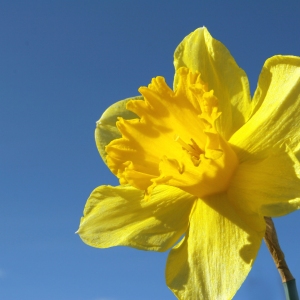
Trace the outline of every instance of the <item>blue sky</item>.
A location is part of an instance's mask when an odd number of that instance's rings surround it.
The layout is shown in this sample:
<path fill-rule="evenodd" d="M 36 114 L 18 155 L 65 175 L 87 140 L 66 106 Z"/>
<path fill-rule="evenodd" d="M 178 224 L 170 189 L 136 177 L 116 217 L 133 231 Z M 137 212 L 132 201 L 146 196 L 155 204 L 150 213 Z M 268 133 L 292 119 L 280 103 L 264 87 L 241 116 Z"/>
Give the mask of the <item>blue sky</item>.
<path fill-rule="evenodd" d="M 213 35 L 227 46 L 238 63 L 248 74 L 252 93 L 255 89 L 257 80 L 264 61 L 275 54 L 287 54 L 300 55 L 299 26 L 300 1 L 163 1 L 159 0 L 95 1 L 58 0 L 48 1 L 11 1 L 0 1 L 0 97 L 1 101 L 0 136 L 0 174 L 1 178 L 0 199 L 0 236 L 1 244 L 0 267 L 0 298 L 6 300 L 70 300 L 131 300 L 176 299 L 165 285 L 164 272 L 167 253 L 145 252 L 122 247 L 107 249 L 95 249 L 87 246 L 75 235 L 86 199 L 94 188 L 103 184 L 117 185 L 117 181 L 103 163 L 95 147 L 94 136 L 95 123 L 107 106 L 118 100 L 137 95 L 137 87 L 148 84 L 151 78 L 158 75 L 163 75 L 171 86 L 173 78 L 173 53 L 176 46 L 185 36 L 198 27 L 205 25 Z M 240 300 L 261 299 L 268 297 L 275 300 L 284 298 L 279 276 L 268 252 L 263 244 L 253 269 L 235 298 Z M 292 272 L 300 284 L 299 232 L 300 222 L 300 211 L 275 220 L 281 244 Z"/>

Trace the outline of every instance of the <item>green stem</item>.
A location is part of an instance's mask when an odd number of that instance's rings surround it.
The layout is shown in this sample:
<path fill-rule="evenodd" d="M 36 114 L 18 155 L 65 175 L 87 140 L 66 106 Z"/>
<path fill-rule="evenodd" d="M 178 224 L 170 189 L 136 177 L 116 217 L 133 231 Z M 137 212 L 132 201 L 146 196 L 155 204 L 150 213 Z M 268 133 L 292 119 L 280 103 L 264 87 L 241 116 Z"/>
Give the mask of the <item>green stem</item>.
<path fill-rule="evenodd" d="M 299 298 L 297 290 L 296 283 L 295 279 L 293 279 L 286 282 L 283 282 L 284 292 L 285 290 L 285 295 L 287 300 L 299 300 Z"/>
<path fill-rule="evenodd" d="M 295 280 L 291 273 L 285 260 L 284 254 L 280 247 L 277 235 L 274 224 L 271 218 L 265 216 L 266 226 L 266 230 L 264 240 L 271 254 L 282 280 L 284 289 L 285 290 L 286 300 L 299 300 L 296 284 Z"/>

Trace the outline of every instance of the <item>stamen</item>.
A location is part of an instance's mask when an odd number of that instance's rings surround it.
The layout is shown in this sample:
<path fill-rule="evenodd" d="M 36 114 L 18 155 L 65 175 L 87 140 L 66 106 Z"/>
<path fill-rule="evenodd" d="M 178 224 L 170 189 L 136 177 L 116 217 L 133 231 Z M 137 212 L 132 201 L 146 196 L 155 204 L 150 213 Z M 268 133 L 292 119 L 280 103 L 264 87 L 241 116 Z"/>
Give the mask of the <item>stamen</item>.
<path fill-rule="evenodd" d="M 184 164 L 182 162 L 178 162 L 178 170 L 180 174 L 183 174 L 184 170 Z"/>
<path fill-rule="evenodd" d="M 200 164 L 201 160 L 194 156 L 191 156 L 191 159 L 195 167 L 198 167 Z"/>
<path fill-rule="evenodd" d="M 200 162 L 200 155 L 203 154 L 204 154 L 204 152 L 191 137 L 191 140 L 192 144 L 188 144 L 183 141 L 178 135 L 175 135 L 174 139 L 175 141 L 180 143 L 183 149 L 187 151 L 190 154 L 192 162 L 193 162 L 194 166 L 199 166 Z"/>
<path fill-rule="evenodd" d="M 203 153 L 204 153 L 194 140 L 191 138 L 191 141 L 193 145 L 191 146 L 196 150 L 198 151 L 196 152 Z"/>
<path fill-rule="evenodd" d="M 192 155 L 197 157 L 198 155 L 199 157 L 199 154 L 197 150 L 199 149 L 198 145 L 196 149 L 193 147 L 195 143 L 196 144 L 192 139 L 193 145 L 190 145 L 186 143 L 181 139 L 179 135 L 175 135 L 174 140 L 179 143 L 180 143 L 182 147 Z"/>

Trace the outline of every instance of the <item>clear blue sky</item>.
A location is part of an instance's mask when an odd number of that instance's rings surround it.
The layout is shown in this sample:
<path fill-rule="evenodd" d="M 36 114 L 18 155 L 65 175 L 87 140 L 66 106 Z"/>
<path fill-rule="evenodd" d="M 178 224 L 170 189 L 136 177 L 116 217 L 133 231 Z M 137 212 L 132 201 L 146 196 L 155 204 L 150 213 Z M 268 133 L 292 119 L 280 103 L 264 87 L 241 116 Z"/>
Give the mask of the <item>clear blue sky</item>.
<path fill-rule="evenodd" d="M 94 188 L 103 184 L 117 185 L 116 180 L 105 167 L 95 147 L 94 136 L 95 123 L 106 107 L 114 102 L 137 94 L 137 87 L 147 85 L 152 77 L 159 75 L 165 76 L 170 85 L 173 79 L 173 52 L 178 43 L 189 33 L 198 27 L 205 25 L 214 37 L 222 41 L 229 49 L 240 66 L 247 72 L 253 93 L 263 63 L 269 57 L 276 54 L 300 55 L 299 17 L 300 1 L 188 1 L 134 0 L 118 1 L 114 0 L 82 1 L 73 0 L 33 1 L 11 1 L 0 1 L 0 142 L 0 174 L 1 178 L 0 199 L 0 255 L 0 299 L 13 300 L 166 300 L 175 298 L 165 285 L 164 272 L 167 253 L 150 253 L 122 247 L 107 249 L 95 249 L 86 245 L 75 235 L 86 199 Z M 279 276 L 268 252 L 263 244 L 252 271 L 235 298 L 240 300 L 267 299 L 279 300 L 284 298 Z M 300 211 L 275 220 L 281 243 L 300 290 L 300 258 L 299 253 Z"/>

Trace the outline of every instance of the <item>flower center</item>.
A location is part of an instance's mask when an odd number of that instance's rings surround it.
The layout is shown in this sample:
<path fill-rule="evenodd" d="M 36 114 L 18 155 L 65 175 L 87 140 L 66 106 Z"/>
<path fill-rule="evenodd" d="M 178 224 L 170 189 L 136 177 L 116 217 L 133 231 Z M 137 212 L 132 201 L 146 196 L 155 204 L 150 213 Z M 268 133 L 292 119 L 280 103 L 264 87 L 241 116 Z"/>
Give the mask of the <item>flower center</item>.
<path fill-rule="evenodd" d="M 193 162 L 196 167 L 199 165 L 200 154 L 201 154 L 205 153 L 203 152 L 192 138 L 189 140 L 191 140 L 191 144 L 188 144 L 183 141 L 178 135 L 175 135 L 174 140 L 179 143 L 182 147 L 182 149 L 187 151 L 187 153 L 189 153 Z"/>
<path fill-rule="evenodd" d="M 128 120 L 120 119 L 117 123 L 118 128 L 122 134 L 122 138 L 112 141 L 106 148 L 108 165 L 111 169 L 120 179 L 121 184 L 131 184 L 137 188 L 145 190 L 148 195 L 156 185 L 162 184 L 175 186 L 195 196 L 202 197 L 226 191 L 229 185 L 230 180 L 238 164 L 238 158 L 227 141 L 219 134 L 216 128 L 216 123 L 221 114 L 218 110 L 218 100 L 214 95 L 213 90 L 209 91 L 206 84 L 200 78 L 200 73 L 193 73 L 186 68 L 181 68 L 176 72 L 179 77 L 178 84 L 175 92 L 170 89 L 165 82 L 163 77 L 154 78 L 148 87 L 143 87 L 139 89 L 145 100 L 133 100 L 127 103 L 127 108 L 138 115 L 141 119 Z"/>

